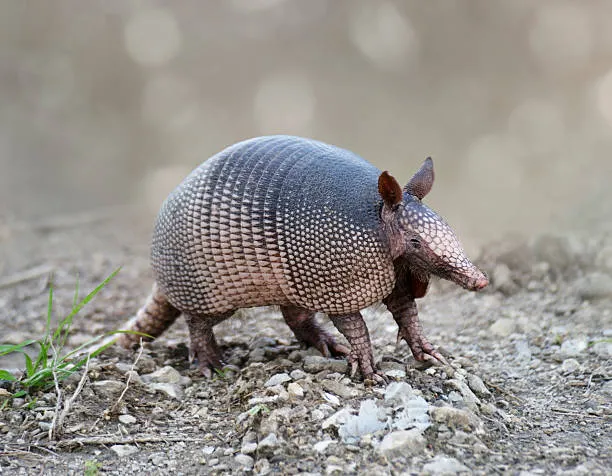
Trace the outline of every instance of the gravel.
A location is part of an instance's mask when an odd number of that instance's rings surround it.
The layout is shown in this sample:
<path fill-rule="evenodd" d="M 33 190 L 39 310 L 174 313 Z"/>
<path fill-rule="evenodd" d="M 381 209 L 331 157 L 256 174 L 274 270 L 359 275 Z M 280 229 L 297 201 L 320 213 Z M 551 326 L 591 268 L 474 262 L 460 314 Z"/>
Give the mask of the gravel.
<path fill-rule="evenodd" d="M 251 311 L 218 325 L 217 335 L 227 360 L 240 369 L 206 381 L 188 359 L 188 342 L 185 323 L 180 319 L 161 339 L 146 345 L 136 363 L 136 354 L 113 347 L 90 362 L 89 379 L 66 418 L 61 440 L 48 441 L 57 399 L 54 388 L 36 393 L 34 404 L 27 398 L 16 398 L 0 412 L 0 474 L 82 474 L 87 466 L 96 463 L 103 474 L 211 474 L 496 474 L 608 474 L 612 441 L 610 426 L 612 387 L 612 300 L 605 292 L 580 290 L 586 283 L 605 282 L 606 272 L 588 258 L 598 254 L 593 250 L 577 251 L 574 239 L 547 238 L 511 248 L 487 248 L 482 264 L 489 272 L 502 262 L 508 270 L 497 271 L 497 283 L 481 293 L 469 293 L 451 286 L 436 286 L 420 304 L 423 325 L 430 340 L 447 354 L 450 366 L 416 366 L 405 343 L 396 347 L 394 320 L 378 305 L 366 313 L 376 359 L 390 381 L 386 386 L 368 387 L 358 378 L 348 379 L 346 359 L 326 359 L 313 350 L 301 348 L 274 309 Z M 92 289 L 99 277 L 88 275 L 93 260 L 90 249 L 107 248 L 102 262 L 110 269 L 126 264 L 116 279 L 75 320 L 74 325 L 81 341 L 88 333 L 112 331 L 136 310 L 148 292 L 148 271 L 145 248 L 130 248 L 113 238 L 111 226 L 53 238 L 70 244 L 78 238 L 83 249 L 56 256 L 55 300 L 60 309 L 71 308 L 74 275 L 63 270 L 69 262 L 81 271 L 81 289 Z M 7 310 L 6 334 L 17 341 L 39 335 L 47 295 L 38 282 L 29 282 L 0 291 Z M 77 373 L 61 383 L 65 397 L 72 395 L 82 375 Z M 500 286 L 504 272 L 516 287 Z M 14 369 L 23 366 L 23 357 L 10 361 Z M 119 405 L 115 406 L 130 376 L 130 383 Z M 0 390 L 12 389 L 4 383 Z"/>

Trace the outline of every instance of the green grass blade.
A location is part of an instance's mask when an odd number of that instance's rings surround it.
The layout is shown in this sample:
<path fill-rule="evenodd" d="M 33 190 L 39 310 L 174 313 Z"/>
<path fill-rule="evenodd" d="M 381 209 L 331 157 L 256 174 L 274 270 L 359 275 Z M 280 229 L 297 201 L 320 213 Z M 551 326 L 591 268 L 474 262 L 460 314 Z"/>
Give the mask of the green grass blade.
<path fill-rule="evenodd" d="M 0 381 L 16 381 L 17 379 L 16 377 L 6 370 L 0 370 Z"/>
<path fill-rule="evenodd" d="M 0 356 L 2 356 L 13 353 L 18 352 L 24 352 L 22 349 L 37 342 L 36 340 L 31 339 L 19 344 L 6 344 L 0 345 Z"/>
<path fill-rule="evenodd" d="M 70 319 L 70 320 L 87 304 L 107 285 L 109 281 L 113 279 L 116 274 L 120 271 L 121 266 L 114 271 L 101 283 L 82 300 L 74 307 L 69 315 L 65 320 Z"/>
<path fill-rule="evenodd" d="M 35 369 L 32 360 L 28 354 L 24 354 L 25 361 L 26 365 L 26 375 L 29 376 L 33 375 L 35 373 Z"/>

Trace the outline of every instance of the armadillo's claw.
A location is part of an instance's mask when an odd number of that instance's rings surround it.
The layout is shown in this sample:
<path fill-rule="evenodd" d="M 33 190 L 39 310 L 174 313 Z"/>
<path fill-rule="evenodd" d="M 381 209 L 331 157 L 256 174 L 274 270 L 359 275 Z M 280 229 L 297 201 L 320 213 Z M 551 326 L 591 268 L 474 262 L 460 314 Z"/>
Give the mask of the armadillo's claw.
<path fill-rule="evenodd" d="M 423 362 L 427 361 L 432 363 L 436 363 L 446 365 L 450 365 L 446 359 L 434 347 L 421 332 L 417 332 L 416 335 L 410 332 L 408 328 L 400 328 L 398 334 L 399 340 L 405 340 L 410 348 L 415 359 L 415 360 Z"/>

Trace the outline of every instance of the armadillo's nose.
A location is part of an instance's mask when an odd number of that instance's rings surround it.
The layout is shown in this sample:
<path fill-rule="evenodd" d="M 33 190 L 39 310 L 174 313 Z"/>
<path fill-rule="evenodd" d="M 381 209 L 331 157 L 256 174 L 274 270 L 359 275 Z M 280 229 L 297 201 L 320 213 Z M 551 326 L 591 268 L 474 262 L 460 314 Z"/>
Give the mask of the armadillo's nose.
<path fill-rule="evenodd" d="M 476 278 L 473 285 L 473 289 L 476 290 L 480 290 L 486 287 L 489 283 L 488 277 L 484 274 L 485 273 L 480 272 L 480 276 Z"/>

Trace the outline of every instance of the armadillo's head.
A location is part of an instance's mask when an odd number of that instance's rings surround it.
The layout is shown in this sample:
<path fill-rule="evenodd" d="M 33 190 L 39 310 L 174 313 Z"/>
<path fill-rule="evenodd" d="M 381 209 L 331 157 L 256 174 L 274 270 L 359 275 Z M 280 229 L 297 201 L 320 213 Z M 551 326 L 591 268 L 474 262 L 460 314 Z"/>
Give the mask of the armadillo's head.
<path fill-rule="evenodd" d="M 430 190 L 434 181 L 433 161 L 428 157 L 420 169 L 402 190 L 396 180 L 385 171 L 379 177 L 379 192 L 383 199 L 382 219 L 386 229 L 394 258 L 402 257 L 418 272 L 435 275 L 452 281 L 469 290 L 480 290 L 488 285 L 488 278 L 467 257 L 456 235 L 444 219 L 420 201 Z"/>

